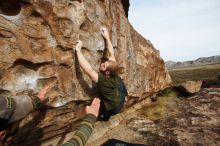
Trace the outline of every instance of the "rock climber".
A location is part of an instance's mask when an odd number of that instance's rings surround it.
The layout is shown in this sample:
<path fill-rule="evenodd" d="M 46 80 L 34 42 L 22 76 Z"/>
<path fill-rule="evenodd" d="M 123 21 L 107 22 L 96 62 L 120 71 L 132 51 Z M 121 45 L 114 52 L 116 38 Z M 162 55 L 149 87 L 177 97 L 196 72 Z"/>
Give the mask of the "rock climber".
<path fill-rule="evenodd" d="M 46 98 L 46 96 L 45 95 L 50 87 L 49 85 L 40 90 L 40 91 L 37 96 L 33 96 L 33 98 L 30 98 L 32 97 L 25 95 L 15 96 L 9 97 L 11 96 L 0 96 L 0 140 L 1 140 L 5 137 L 6 133 L 6 129 L 8 129 L 11 124 L 12 123 L 19 120 L 23 118 L 34 109 L 38 109 L 42 104 L 42 103 Z"/>
<path fill-rule="evenodd" d="M 100 121 L 101 120 L 107 121 L 111 116 L 116 114 L 120 112 L 122 110 L 125 99 L 124 97 L 127 96 L 127 91 L 122 80 L 117 74 L 117 72 L 119 68 L 118 64 L 115 59 L 114 50 L 110 39 L 108 30 L 105 28 L 101 28 L 101 33 L 106 43 L 107 50 L 109 54 L 108 60 L 103 62 L 101 62 L 99 70 L 100 72 L 98 73 L 94 70 L 85 58 L 81 51 L 81 49 L 83 46 L 83 44 L 81 40 L 79 40 L 76 46 L 75 51 L 76 51 L 79 63 L 82 69 L 97 85 L 97 87 L 101 101 L 101 117 Z"/>

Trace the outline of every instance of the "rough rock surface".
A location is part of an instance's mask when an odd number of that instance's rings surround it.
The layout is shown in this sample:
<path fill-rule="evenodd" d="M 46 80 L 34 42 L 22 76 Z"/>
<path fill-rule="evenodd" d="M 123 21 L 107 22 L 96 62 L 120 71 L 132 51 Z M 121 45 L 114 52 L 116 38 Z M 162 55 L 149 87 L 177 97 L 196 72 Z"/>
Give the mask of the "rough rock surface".
<path fill-rule="evenodd" d="M 8 140 L 10 145 L 36 145 L 51 138 L 73 130 L 77 122 L 78 117 L 74 111 L 86 101 L 91 99 L 95 94 L 94 85 L 88 77 L 80 69 L 76 57 L 72 50 L 79 38 L 84 42 L 83 53 L 95 69 L 98 70 L 100 61 L 103 57 L 105 46 L 104 41 L 100 33 L 100 27 L 104 26 L 109 29 L 117 60 L 120 64 L 121 70 L 120 76 L 124 79 L 130 97 L 138 97 L 136 102 L 170 85 L 171 81 L 170 77 L 165 67 L 164 62 L 159 55 L 159 51 L 154 48 L 152 44 L 137 33 L 130 24 L 125 14 L 129 6 L 129 1 L 123 1 L 124 6 L 120 0 L 89 0 L 85 1 L 77 0 L 24 0 L 22 1 L 16 0 L 20 3 L 15 7 L 20 6 L 18 13 L 5 13 L 1 9 L 0 20 L 0 95 L 36 94 L 44 85 L 52 83 L 53 87 L 47 96 L 54 98 L 49 98 L 47 105 L 60 108 L 54 109 L 43 109 L 43 111 L 31 114 L 23 120 L 19 127 L 23 129 Z M 60 107 L 70 101 L 74 101 L 70 106 Z M 13 14 L 13 16 L 6 15 Z"/>

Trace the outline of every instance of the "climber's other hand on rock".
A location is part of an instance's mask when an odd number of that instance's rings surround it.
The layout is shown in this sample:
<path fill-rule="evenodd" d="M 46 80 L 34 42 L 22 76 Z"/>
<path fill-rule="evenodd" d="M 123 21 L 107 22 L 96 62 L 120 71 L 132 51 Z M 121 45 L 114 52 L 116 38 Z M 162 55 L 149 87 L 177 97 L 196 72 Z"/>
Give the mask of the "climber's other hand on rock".
<path fill-rule="evenodd" d="M 52 86 L 48 85 L 46 86 L 42 89 L 39 91 L 38 96 L 41 101 L 44 101 L 46 99 L 46 95 L 48 91 L 51 87 Z"/>
<path fill-rule="evenodd" d="M 107 29 L 108 28 L 103 27 L 101 28 L 101 32 L 102 36 L 106 39 L 109 38 L 109 33 Z"/>
<path fill-rule="evenodd" d="M 90 106 L 86 106 L 85 112 L 87 113 L 85 114 L 92 114 L 97 117 L 99 113 L 100 103 L 100 99 L 98 98 L 94 98 Z"/>
<path fill-rule="evenodd" d="M 2 141 L 5 135 L 5 131 L 3 130 L 4 131 L 0 131 L 0 140 Z"/>
<path fill-rule="evenodd" d="M 78 51 L 80 51 L 83 45 L 83 42 L 80 40 L 78 40 L 76 46 L 75 50 Z"/>

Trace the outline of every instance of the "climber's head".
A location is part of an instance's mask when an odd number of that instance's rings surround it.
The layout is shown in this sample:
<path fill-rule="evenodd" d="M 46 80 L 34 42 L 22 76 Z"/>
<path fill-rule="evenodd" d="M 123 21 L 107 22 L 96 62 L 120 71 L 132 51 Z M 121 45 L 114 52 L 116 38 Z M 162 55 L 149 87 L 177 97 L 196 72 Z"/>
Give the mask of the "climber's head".
<path fill-rule="evenodd" d="M 117 74 L 117 72 L 119 68 L 118 64 L 114 61 L 110 60 L 108 60 L 106 61 L 101 63 L 100 66 L 100 72 L 104 73 L 106 75 L 113 75 Z"/>

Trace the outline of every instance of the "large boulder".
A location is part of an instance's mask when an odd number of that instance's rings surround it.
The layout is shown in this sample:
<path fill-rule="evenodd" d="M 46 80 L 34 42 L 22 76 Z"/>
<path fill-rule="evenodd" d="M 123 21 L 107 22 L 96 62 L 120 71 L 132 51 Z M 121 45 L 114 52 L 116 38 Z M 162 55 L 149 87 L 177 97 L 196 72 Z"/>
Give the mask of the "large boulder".
<path fill-rule="evenodd" d="M 114 1 L 102 1 L 98 0 L 82 1 L 52 0 L 26 0 L 21 4 L 21 10 L 17 15 L 13 16 L 1 15 L 0 18 L 0 43 L 1 47 L 0 52 L 0 67 L 1 73 L 0 84 L 0 88 L 13 94 L 18 94 L 24 91 L 31 90 L 35 93 L 39 91 L 44 85 L 52 82 L 56 83 L 53 89 L 48 96 L 63 98 L 67 100 L 87 100 L 92 96 L 91 92 L 93 85 L 86 75 L 81 72 L 72 50 L 79 38 L 84 42 L 84 46 L 83 52 L 94 68 L 98 71 L 100 60 L 102 58 L 105 47 L 103 38 L 100 33 L 100 27 L 104 26 L 108 28 L 110 32 L 117 60 L 120 64 L 121 70 L 121 76 L 125 81 L 130 96 L 141 97 L 145 97 L 170 85 L 171 79 L 164 65 L 164 61 L 159 57 L 159 51 L 154 48 L 152 44 L 137 33 L 130 24 L 126 16 L 121 2 L 116 0 Z M 71 94 L 71 99 L 67 98 Z M 53 107 L 56 104 L 51 103 Z"/>
<path fill-rule="evenodd" d="M 160 57 L 159 51 L 155 49 L 151 42 L 138 34 L 130 24 L 125 14 L 128 10 L 129 5 L 129 1 L 107 0 L 89 0 L 85 1 L 77 0 L 25 0 L 21 1 L 17 0 L 18 5 L 13 3 L 16 7 L 13 12 L 5 11 L 8 6 L 6 1 L 4 8 L 0 10 L 0 86 L 0 95 L 6 95 L 35 94 L 43 87 L 48 84 L 52 84 L 54 88 L 46 95 L 50 97 L 47 106 L 58 107 L 63 106 L 73 100 L 75 104 L 83 103 L 96 95 L 94 88 L 96 87 L 89 78 L 80 69 L 75 55 L 72 50 L 75 46 L 79 38 L 84 42 L 83 53 L 94 68 L 98 71 L 100 61 L 103 57 L 105 46 L 104 41 L 100 33 L 100 27 L 107 27 L 110 32 L 112 42 L 115 49 L 116 58 L 120 65 L 121 71 L 120 75 L 124 80 L 127 87 L 129 96 L 134 97 L 138 97 L 135 103 L 158 91 L 167 87 L 171 84 L 171 79 L 165 67 L 164 62 Z M 77 118 L 73 111 L 70 117 L 69 115 L 69 108 L 59 109 L 51 109 L 39 114 L 41 121 L 30 123 L 33 117 L 28 119 L 22 123 L 29 123 L 25 132 L 31 132 L 38 136 L 38 141 L 44 141 L 52 137 L 71 131 L 73 128 L 68 129 L 67 127 L 70 122 L 74 125 Z M 30 144 L 37 143 L 32 136 L 26 137 L 27 133 L 24 132 L 19 134 L 27 139 L 24 139 L 15 136 L 17 141 L 14 141 L 15 145 L 24 145 L 24 140 Z M 71 111 L 78 107 L 78 106 L 71 106 Z"/>

